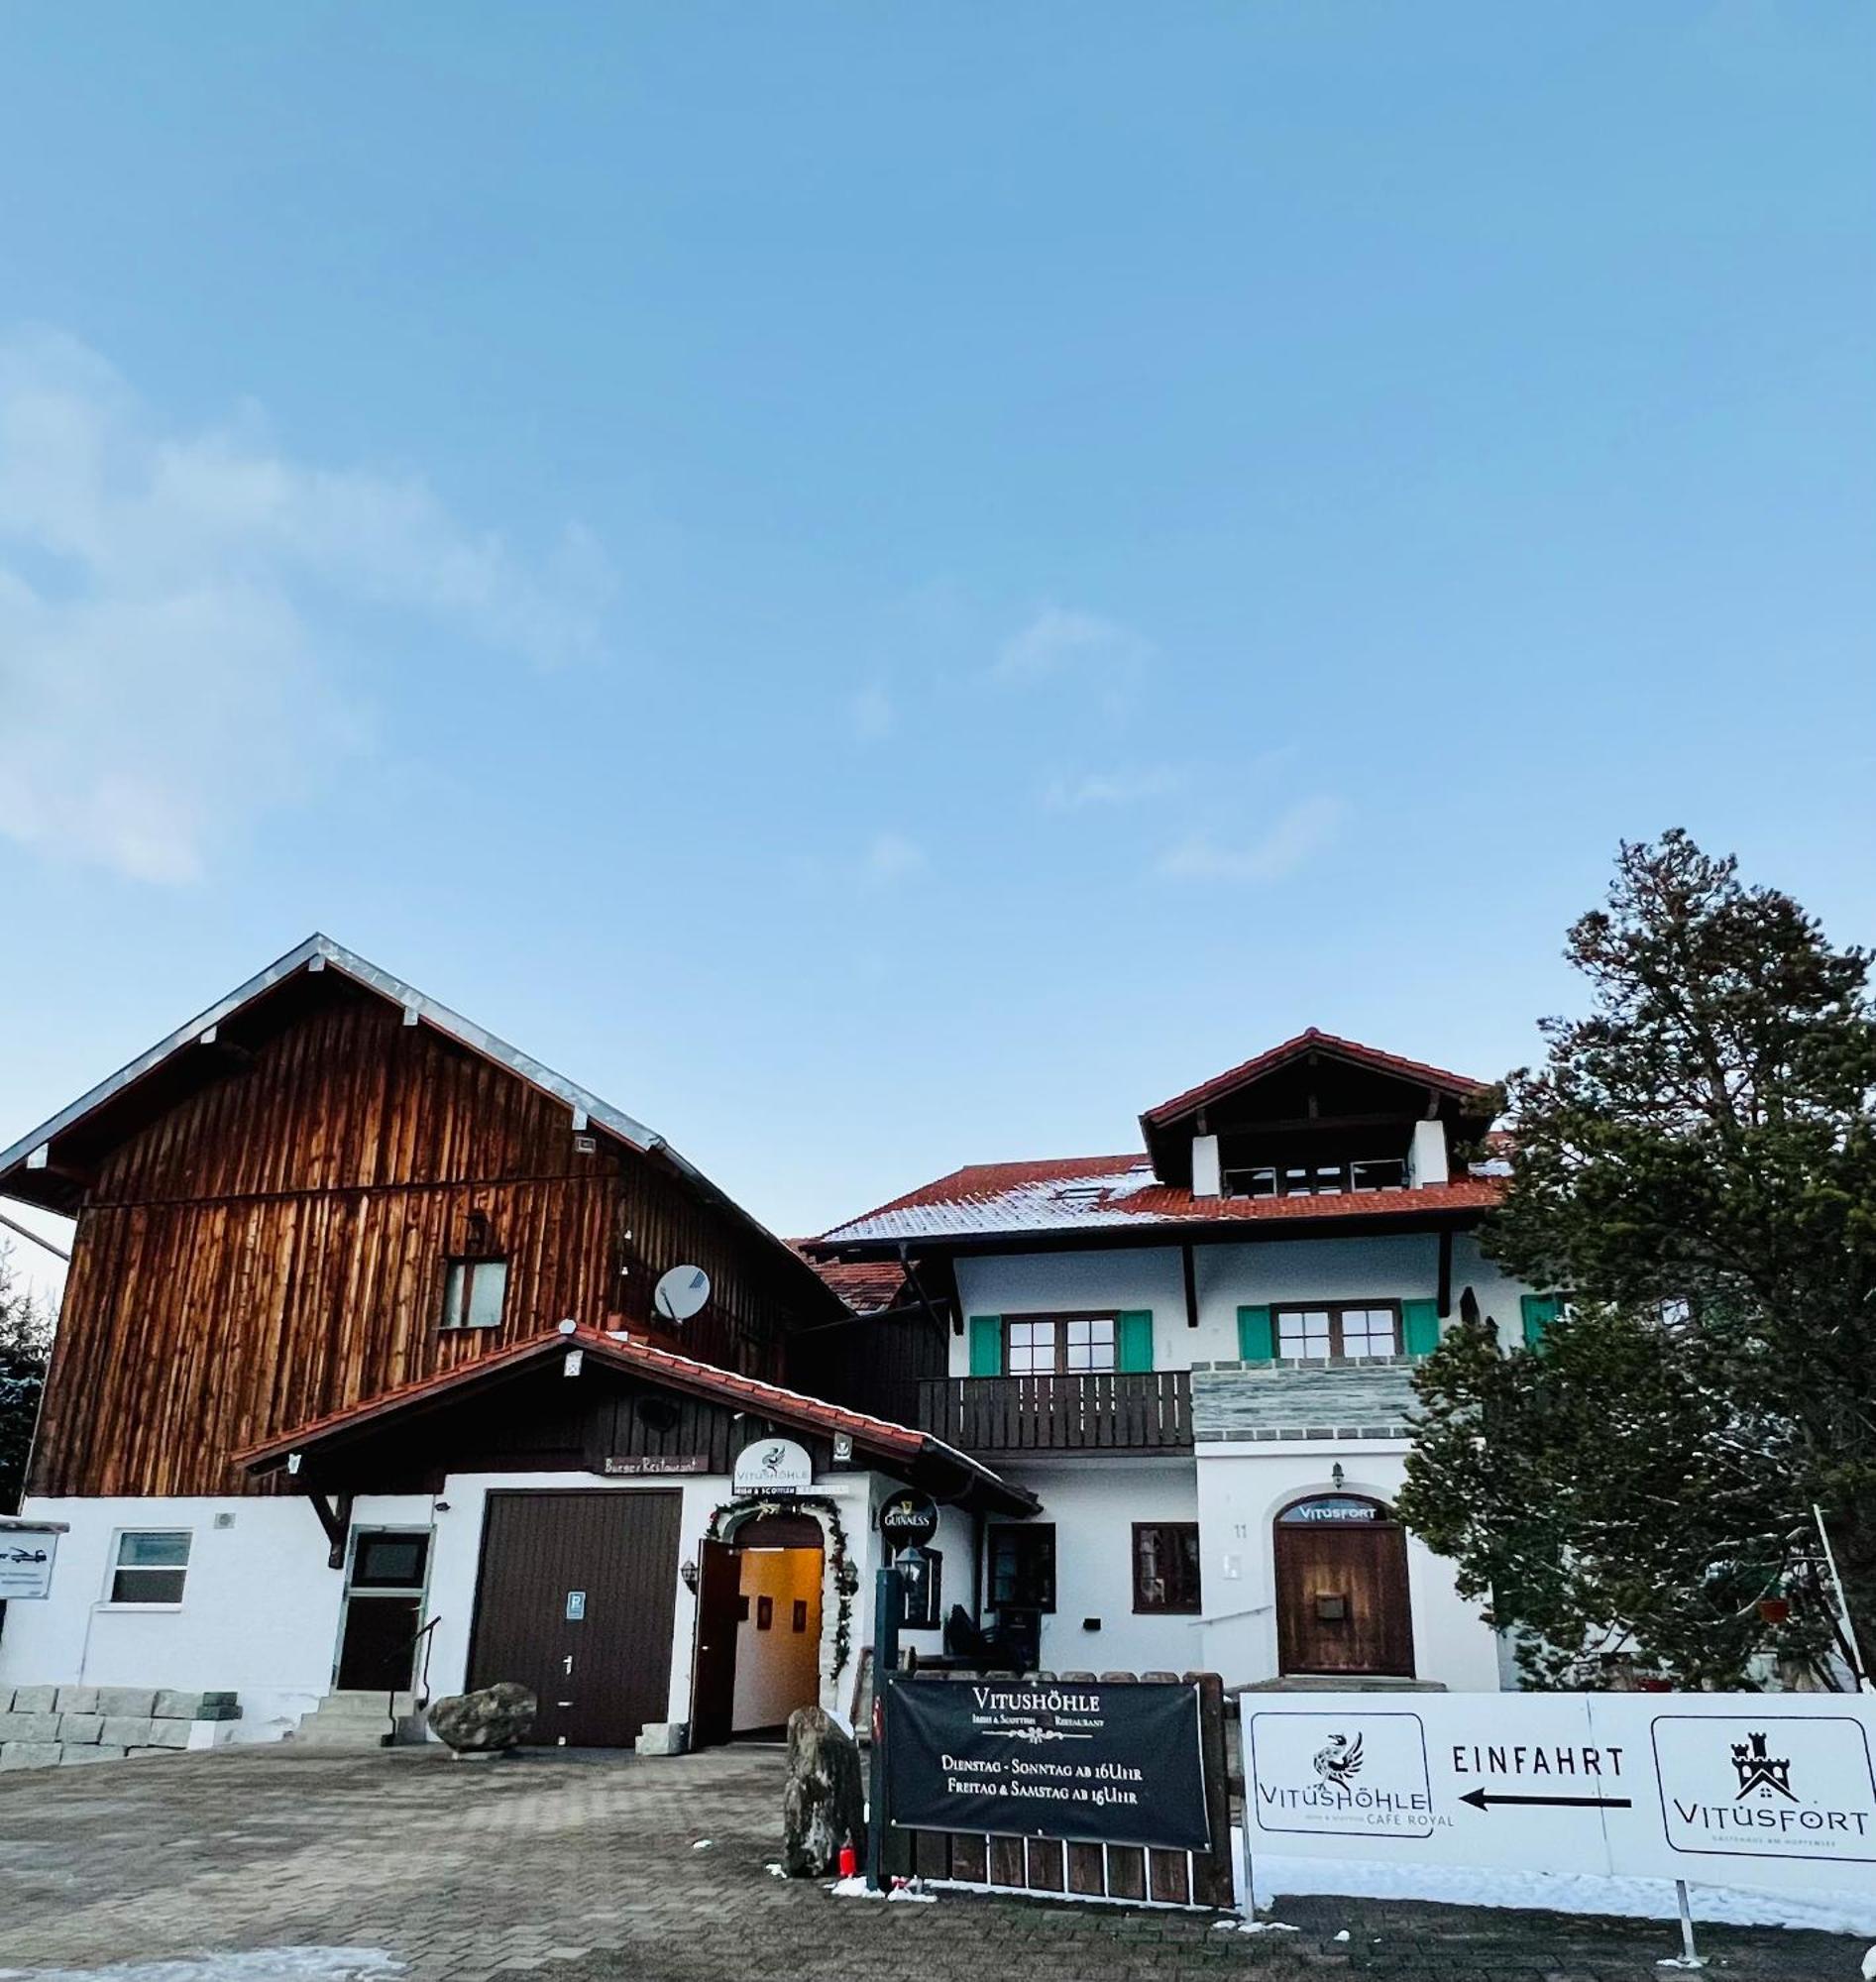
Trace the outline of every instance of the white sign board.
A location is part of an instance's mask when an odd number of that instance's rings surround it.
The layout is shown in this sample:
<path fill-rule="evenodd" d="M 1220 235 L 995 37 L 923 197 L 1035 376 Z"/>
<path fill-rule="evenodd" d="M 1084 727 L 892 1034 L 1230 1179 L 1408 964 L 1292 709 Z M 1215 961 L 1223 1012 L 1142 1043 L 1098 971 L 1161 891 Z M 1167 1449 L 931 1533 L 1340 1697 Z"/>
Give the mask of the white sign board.
<path fill-rule="evenodd" d="M 1789 1889 L 1866 1891 L 1876 1876 L 1876 1697 L 1820 1695 L 1420 1695 L 1383 1705 L 1367 1694 L 1299 1696 L 1293 1708 L 1269 1697 L 1242 1697 L 1252 1847 L 1293 1855 L 1653 1877 Z"/>
<path fill-rule="evenodd" d="M 764 1439 L 747 1446 L 738 1457 L 733 1468 L 732 1488 L 738 1494 L 790 1494 L 806 1490 L 813 1485 L 813 1468 L 809 1453 L 798 1443 L 784 1439 Z"/>
<path fill-rule="evenodd" d="M 54 1529 L 37 1530 L 9 1527 L 0 1530 L 0 1602 L 45 1599 L 49 1597 L 55 1558 L 58 1531 Z"/>

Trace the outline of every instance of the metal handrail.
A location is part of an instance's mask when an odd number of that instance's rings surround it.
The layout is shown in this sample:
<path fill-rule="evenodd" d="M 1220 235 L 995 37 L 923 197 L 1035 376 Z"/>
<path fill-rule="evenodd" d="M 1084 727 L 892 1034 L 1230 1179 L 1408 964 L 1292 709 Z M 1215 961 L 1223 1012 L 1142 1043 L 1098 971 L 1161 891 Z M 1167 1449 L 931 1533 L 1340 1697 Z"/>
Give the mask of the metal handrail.
<path fill-rule="evenodd" d="M 420 1673 L 411 1687 L 413 1707 L 427 1707 L 429 1703 L 428 1684 L 429 1659 L 433 1643 L 430 1636 L 441 1619 L 439 1612 L 412 1633 L 403 1649 L 413 1653 L 420 1641 L 424 1645 Z M 387 1747 L 395 1744 L 397 1727 L 396 1695 L 401 1689 L 393 1686 L 388 1692 L 386 1706 L 387 1731 L 381 1737 L 381 1744 Z"/>

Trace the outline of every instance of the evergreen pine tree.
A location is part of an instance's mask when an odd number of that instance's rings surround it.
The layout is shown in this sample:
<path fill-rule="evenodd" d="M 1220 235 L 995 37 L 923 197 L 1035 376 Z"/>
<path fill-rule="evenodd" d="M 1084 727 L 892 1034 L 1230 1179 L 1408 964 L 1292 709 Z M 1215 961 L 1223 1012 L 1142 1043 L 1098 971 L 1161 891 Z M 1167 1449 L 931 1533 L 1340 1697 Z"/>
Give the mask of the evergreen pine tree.
<path fill-rule="evenodd" d="M 1596 1684 L 1600 1654 L 1618 1649 L 1682 1685 L 1745 1685 L 1753 1655 L 1769 1651 L 1824 1671 L 1848 1653 L 1824 1577 L 1812 1505 L 1821 1506 L 1865 1652 L 1876 1625 L 1876 1038 L 1866 949 L 1832 949 L 1818 923 L 1786 894 L 1740 883 L 1735 860 L 1711 858 L 1679 829 L 1654 844 L 1624 844 L 1606 905 L 1572 928 L 1567 952 L 1591 985 L 1589 1017 L 1545 1022 L 1546 1062 L 1510 1075 L 1502 1100 L 1514 1143 L 1507 1198 L 1485 1232 L 1487 1251 L 1517 1278 L 1571 1296 L 1537 1351 L 1502 1354 L 1485 1323 L 1457 1327 L 1417 1375 L 1419 1433 L 1400 1509 L 1500 1624 L 1522 1627 L 1521 1663 L 1537 1684 Z"/>

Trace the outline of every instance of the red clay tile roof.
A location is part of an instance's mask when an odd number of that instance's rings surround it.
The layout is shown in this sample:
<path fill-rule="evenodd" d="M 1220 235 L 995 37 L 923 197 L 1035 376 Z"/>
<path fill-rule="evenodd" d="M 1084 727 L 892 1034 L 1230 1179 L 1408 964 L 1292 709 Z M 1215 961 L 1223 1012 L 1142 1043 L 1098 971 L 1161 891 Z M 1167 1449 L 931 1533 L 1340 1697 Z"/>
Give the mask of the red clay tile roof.
<path fill-rule="evenodd" d="M 808 1241 L 790 1241 L 824 1280 L 854 1314 L 865 1315 L 877 1314 L 898 1305 L 907 1285 L 903 1267 L 895 1261 L 831 1262 L 816 1261 L 807 1251 Z"/>
<path fill-rule="evenodd" d="M 1204 1197 L 1159 1183 L 1144 1155 L 970 1165 L 928 1183 L 822 1235 L 821 1246 L 1086 1230 L 1127 1231 L 1161 1224 L 1415 1217 L 1431 1212 L 1489 1210 L 1499 1201 L 1503 1183 L 1496 1177 L 1471 1175 L 1437 1186 L 1317 1196 Z"/>
<path fill-rule="evenodd" d="M 1312 1028 L 1142 1114 L 1143 1125 L 1160 1128 L 1309 1050 L 1324 1050 L 1379 1071 L 1469 1096 L 1489 1084 L 1478 1079 L 1411 1060 Z"/>
<path fill-rule="evenodd" d="M 340 1430 L 351 1429 L 535 1360 L 549 1360 L 554 1353 L 578 1348 L 602 1362 L 713 1400 L 759 1406 L 764 1416 L 823 1432 L 846 1432 L 872 1448 L 908 1457 L 939 1443 L 925 1433 L 625 1338 L 584 1325 L 539 1335 L 437 1376 L 392 1388 L 341 1410 L 313 1419 L 234 1455 L 236 1463 L 252 1471 L 276 1464 Z"/>

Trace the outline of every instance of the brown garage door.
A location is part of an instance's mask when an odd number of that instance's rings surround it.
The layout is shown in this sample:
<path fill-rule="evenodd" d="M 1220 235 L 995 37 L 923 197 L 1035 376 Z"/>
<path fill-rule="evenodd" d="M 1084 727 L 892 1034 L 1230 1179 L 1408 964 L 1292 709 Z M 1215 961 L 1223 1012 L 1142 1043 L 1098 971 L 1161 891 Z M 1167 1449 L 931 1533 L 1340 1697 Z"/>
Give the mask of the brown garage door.
<path fill-rule="evenodd" d="M 472 1688 L 515 1680 L 536 1692 L 541 1709 L 529 1740 L 538 1745 L 629 1746 L 646 1722 L 666 1719 L 679 1546 L 681 1495 L 674 1491 L 500 1491 L 488 1495 L 469 1681 Z"/>

